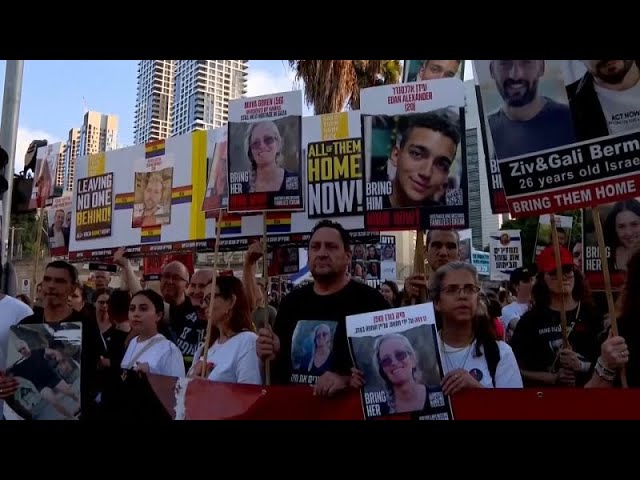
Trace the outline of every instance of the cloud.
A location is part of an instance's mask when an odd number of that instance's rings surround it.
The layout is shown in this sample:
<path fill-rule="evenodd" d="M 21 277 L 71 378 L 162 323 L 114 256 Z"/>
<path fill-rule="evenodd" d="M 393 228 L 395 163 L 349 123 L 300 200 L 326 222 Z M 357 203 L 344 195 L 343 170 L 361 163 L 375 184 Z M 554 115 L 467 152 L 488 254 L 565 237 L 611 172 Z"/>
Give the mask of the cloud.
<path fill-rule="evenodd" d="M 19 127 L 18 129 L 16 147 L 15 165 L 14 170 L 17 172 L 22 171 L 24 164 L 24 160 L 26 152 L 30 144 L 34 140 L 41 140 L 46 139 L 50 144 L 62 141 L 63 140 L 50 133 L 43 130 L 35 129 L 31 129 L 27 127 Z"/>
<path fill-rule="evenodd" d="M 257 96 L 295 90 L 303 90 L 303 81 L 296 82 L 294 73 L 284 61 L 269 61 L 273 68 L 269 69 L 250 65 L 247 83 L 247 97 Z M 313 115 L 313 111 L 303 102 L 303 116 Z M 268 62 L 260 62 L 265 64 Z"/>

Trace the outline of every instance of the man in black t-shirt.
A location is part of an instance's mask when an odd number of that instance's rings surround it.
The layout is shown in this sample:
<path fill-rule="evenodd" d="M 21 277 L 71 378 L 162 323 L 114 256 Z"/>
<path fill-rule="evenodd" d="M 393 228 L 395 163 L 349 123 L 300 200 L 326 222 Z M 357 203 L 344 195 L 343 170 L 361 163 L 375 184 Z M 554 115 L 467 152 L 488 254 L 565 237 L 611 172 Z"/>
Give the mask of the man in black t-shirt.
<path fill-rule="evenodd" d="M 82 326 L 81 369 L 81 419 L 90 418 L 95 411 L 95 401 L 97 393 L 96 377 L 99 355 L 102 343 L 96 321 L 88 318 L 72 309 L 68 304 L 68 299 L 75 289 L 78 277 L 75 267 L 64 261 L 58 260 L 49 263 L 45 269 L 42 283 L 43 311 L 24 318 L 18 325 L 46 323 L 54 330 L 59 330 L 64 322 L 79 322 Z M 7 398 L 13 395 L 19 386 L 17 380 L 11 388 L 7 389 L 6 383 L 0 397 Z"/>
<path fill-rule="evenodd" d="M 353 363 L 350 355 L 346 333 L 346 316 L 388 309 L 388 304 L 379 292 L 365 284 L 349 279 L 347 269 L 351 262 L 350 236 L 339 223 L 323 220 L 316 225 L 310 239 L 308 251 L 308 265 L 315 282 L 293 291 L 284 298 L 278 311 L 273 331 L 267 328 L 260 329 L 257 344 L 257 354 L 263 360 L 272 360 L 271 368 L 272 384 L 315 384 L 314 390 L 316 395 L 333 395 L 349 386 L 350 374 Z"/>

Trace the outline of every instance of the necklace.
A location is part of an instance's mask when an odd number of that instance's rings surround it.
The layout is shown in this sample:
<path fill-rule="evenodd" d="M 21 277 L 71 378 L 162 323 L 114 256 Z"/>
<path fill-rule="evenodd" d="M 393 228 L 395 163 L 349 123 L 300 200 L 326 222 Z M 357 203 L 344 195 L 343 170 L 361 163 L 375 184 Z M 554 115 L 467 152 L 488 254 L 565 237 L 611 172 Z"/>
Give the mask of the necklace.
<path fill-rule="evenodd" d="M 441 331 L 439 336 L 442 343 L 444 356 L 448 371 L 452 371 L 458 369 L 463 369 L 464 371 L 467 362 L 473 349 L 473 345 L 475 340 L 476 339 L 472 340 L 470 344 L 464 347 L 451 347 L 447 345 L 442 337 Z M 454 365 L 452 356 L 463 352 L 467 350 L 466 354 L 463 360 L 460 365 Z"/>

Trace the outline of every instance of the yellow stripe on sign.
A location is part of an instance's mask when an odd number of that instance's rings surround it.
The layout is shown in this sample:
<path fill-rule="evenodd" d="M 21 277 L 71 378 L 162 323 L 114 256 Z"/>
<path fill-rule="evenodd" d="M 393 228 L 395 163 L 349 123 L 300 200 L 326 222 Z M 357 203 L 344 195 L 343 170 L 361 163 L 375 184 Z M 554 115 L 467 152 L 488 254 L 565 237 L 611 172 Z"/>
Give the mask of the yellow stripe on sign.
<path fill-rule="evenodd" d="M 192 133 L 192 148 L 191 175 L 192 193 L 190 223 L 190 240 L 204 239 L 206 234 L 205 223 L 205 214 L 202 207 L 206 189 L 206 185 L 207 179 L 206 174 L 207 154 L 206 150 L 207 144 L 207 131 L 201 130 Z"/>
<path fill-rule="evenodd" d="M 321 123 L 322 141 L 346 139 L 349 135 L 348 112 L 341 112 L 337 113 L 327 114 L 321 116 Z"/>
<path fill-rule="evenodd" d="M 105 174 L 105 153 L 99 153 L 97 154 L 89 155 L 88 164 L 88 176 L 91 177 Z"/>

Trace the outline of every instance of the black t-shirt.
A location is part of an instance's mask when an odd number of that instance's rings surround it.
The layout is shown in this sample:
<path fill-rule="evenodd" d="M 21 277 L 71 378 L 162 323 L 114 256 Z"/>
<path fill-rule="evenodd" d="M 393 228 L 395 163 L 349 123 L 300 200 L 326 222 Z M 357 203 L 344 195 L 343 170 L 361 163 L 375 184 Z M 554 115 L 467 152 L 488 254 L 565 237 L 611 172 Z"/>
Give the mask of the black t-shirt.
<path fill-rule="evenodd" d="M 95 400 L 97 393 L 97 367 L 99 356 L 104 348 L 95 319 L 89 319 L 84 315 L 73 310 L 69 316 L 57 323 L 47 323 L 51 328 L 55 329 L 60 328 L 62 323 L 71 322 L 79 322 L 82 326 L 82 341 L 80 365 L 81 405 L 81 419 L 86 419 L 91 418 L 95 405 Z M 26 317 L 19 323 L 20 325 L 44 323 L 44 312 Z"/>
<path fill-rule="evenodd" d="M 192 305 L 190 300 L 187 296 L 181 305 L 170 305 L 169 309 L 170 323 L 174 343 L 178 346 L 183 356 L 187 370 L 190 368 L 194 355 L 200 345 L 204 340 L 207 324 L 205 320 L 199 319 L 196 307 Z"/>
<path fill-rule="evenodd" d="M 378 291 L 365 284 L 352 280 L 340 291 L 330 295 L 319 295 L 314 292 L 312 284 L 300 288 L 287 295 L 282 301 L 275 321 L 274 332 L 280 338 L 280 352 L 272 363 L 272 384 L 314 384 L 318 376 L 328 371 L 348 376 L 353 365 L 346 335 L 346 316 L 388 309 L 389 305 Z M 316 358 L 313 353 L 323 350 L 324 354 Z M 323 343 L 320 349 L 316 348 L 316 339 Z"/>
<path fill-rule="evenodd" d="M 547 307 L 538 307 L 530 310 L 523 315 L 517 325 L 510 344 L 521 369 L 537 372 L 557 372 L 560 367 L 559 363 L 556 359 L 562 344 L 560 313 Z M 600 352 L 600 334 L 603 329 L 603 319 L 594 309 L 583 304 L 579 304 L 575 309 L 566 312 L 569 344 L 582 361 L 592 363 L 589 372 L 581 372 L 576 375 L 576 386 L 583 386 L 589 379 L 594 366 Z"/>

